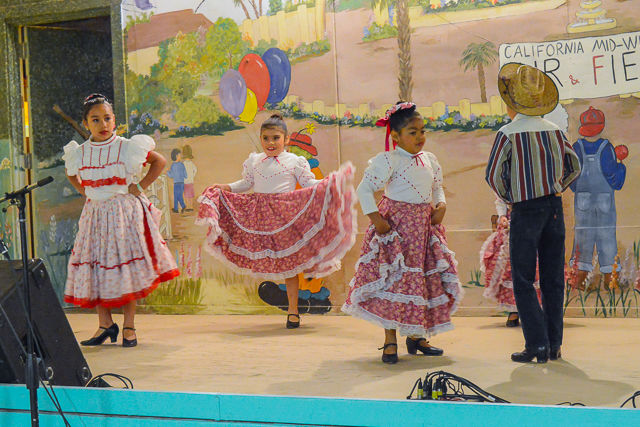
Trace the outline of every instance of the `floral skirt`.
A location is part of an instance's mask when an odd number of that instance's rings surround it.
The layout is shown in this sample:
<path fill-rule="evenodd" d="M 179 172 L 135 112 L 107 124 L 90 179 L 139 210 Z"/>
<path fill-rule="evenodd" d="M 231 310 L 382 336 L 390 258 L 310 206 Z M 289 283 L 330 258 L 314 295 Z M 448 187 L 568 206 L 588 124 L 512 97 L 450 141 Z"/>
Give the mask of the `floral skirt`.
<path fill-rule="evenodd" d="M 377 234 L 372 224 L 366 232 L 360 257 L 356 265 L 356 273 L 350 284 L 350 290 L 341 311 L 369 321 L 386 329 L 396 329 L 401 335 L 418 336 L 430 336 L 454 328 L 449 317 L 457 308 L 463 293 L 457 274 L 455 254 L 447 248 L 444 226 L 430 224 L 432 208 L 430 204 L 413 204 L 396 201 L 383 197 L 378 207 L 381 215 L 391 224 L 391 231 L 384 235 Z"/>
<path fill-rule="evenodd" d="M 196 224 L 208 225 L 205 249 L 223 263 L 237 272 L 271 280 L 280 280 L 295 276 L 300 273 L 317 278 L 325 276 L 341 268 L 340 261 L 355 242 L 356 225 L 355 194 L 352 183 L 354 167 L 348 163 L 336 172 L 332 173 L 315 186 L 284 193 L 267 193 L 237 194 L 210 188 L 206 189 L 199 199 L 200 205 Z"/>
<path fill-rule="evenodd" d="M 98 305 L 106 307 L 119 307 L 137 299 L 143 298 L 152 292 L 161 282 L 168 281 L 180 275 L 176 263 L 160 233 L 157 225 L 161 214 L 149 201 L 145 196 L 136 197 L 130 194 L 114 196 L 106 200 L 87 200 L 79 220 L 79 226 L 69 264 L 64 298 L 66 302 L 88 308 Z"/>
<path fill-rule="evenodd" d="M 488 237 L 483 244 L 480 253 L 480 269 L 484 276 L 485 289 L 483 295 L 486 298 L 498 303 L 501 308 L 513 312 L 517 311 L 512 282 L 510 257 L 509 242 L 509 228 L 498 224 L 497 230 Z M 541 298 L 540 290 L 538 280 L 538 272 L 536 272 L 536 282 L 534 283 L 539 301 Z"/>

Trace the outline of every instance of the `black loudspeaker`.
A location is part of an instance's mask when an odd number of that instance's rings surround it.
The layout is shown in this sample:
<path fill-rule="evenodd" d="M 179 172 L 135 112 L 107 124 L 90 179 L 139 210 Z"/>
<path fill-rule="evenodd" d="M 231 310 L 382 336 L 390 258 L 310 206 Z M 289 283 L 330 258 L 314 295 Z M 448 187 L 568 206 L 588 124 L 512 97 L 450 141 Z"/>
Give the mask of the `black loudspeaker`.
<path fill-rule="evenodd" d="M 37 354 L 42 356 L 43 362 L 39 370 L 42 379 L 54 385 L 75 386 L 84 386 L 91 378 L 91 372 L 77 342 L 52 286 L 43 261 L 39 259 L 31 259 L 29 263 L 29 276 L 32 322 L 35 335 L 34 349 Z M 26 313 L 24 305 L 22 277 L 22 260 L 8 261 L 1 260 L 0 265 L 0 383 L 25 383 L 25 361 L 27 332 Z"/>

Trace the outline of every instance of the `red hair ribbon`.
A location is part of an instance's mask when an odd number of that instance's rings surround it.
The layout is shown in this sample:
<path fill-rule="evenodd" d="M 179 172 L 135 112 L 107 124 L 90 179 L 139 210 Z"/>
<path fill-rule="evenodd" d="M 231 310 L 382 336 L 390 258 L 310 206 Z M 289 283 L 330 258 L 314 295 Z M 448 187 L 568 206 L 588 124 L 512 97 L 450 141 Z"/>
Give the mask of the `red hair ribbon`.
<path fill-rule="evenodd" d="M 378 119 L 375 126 L 386 127 L 385 146 L 385 151 L 389 151 L 389 138 L 391 130 L 390 125 L 390 117 L 395 113 L 400 110 L 409 108 L 416 107 L 416 104 L 409 102 L 403 102 L 395 105 L 388 109 L 385 113 L 385 117 Z M 393 141 L 393 149 L 395 149 L 397 144 L 396 141 Z"/>

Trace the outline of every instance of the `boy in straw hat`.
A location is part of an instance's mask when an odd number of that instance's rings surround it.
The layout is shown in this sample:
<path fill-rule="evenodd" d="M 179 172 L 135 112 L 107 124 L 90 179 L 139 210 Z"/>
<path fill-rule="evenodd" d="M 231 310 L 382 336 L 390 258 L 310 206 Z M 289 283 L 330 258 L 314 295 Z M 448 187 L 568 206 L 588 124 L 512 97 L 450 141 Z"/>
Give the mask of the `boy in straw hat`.
<path fill-rule="evenodd" d="M 563 329 L 564 268 L 564 248 L 565 232 L 561 194 L 580 174 L 579 160 L 564 134 L 557 126 L 541 117 L 554 109 L 558 102 L 558 91 L 551 78 L 541 71 L 528 65 L 508 63 L 499 70 L 498 88 L 512 121 L 498 130 L 486 170 L 486 180 L 499 197 L 512 206 L 509 243 L 514 294 L 525 340 L 525 350 L 510 355 L 514 362 L 529 362 L 536 358 L 538 363 L 544 363 L 550 358 L 554 360 L 560 357 Z M 539 259 L 539 278 L 543 303 L 540 307 L 533 284 L 536 279 L 536 263 Z"/>

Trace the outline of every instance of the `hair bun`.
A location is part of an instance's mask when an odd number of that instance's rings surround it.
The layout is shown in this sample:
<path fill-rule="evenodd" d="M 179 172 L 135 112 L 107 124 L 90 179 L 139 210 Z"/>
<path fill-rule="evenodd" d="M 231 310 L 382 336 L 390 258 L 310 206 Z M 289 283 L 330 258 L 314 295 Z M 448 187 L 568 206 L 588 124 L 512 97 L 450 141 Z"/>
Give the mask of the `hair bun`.
<path fill-rule="evenodd" d="M 275 113 L 270 116 L 270 119 L 273 119 L 284 120 L 283 115 L 279 113 Z"/>
<path fill-rule="evenodd" d="M 95 99 L 97 99 L 101 98 L 105 100 L 107 100 L 106 96 L 103 95 L 98 93 L 93 93 L 91 94 L 85 98 L 83 103 L 85 103 L 85 104 Z"/>

